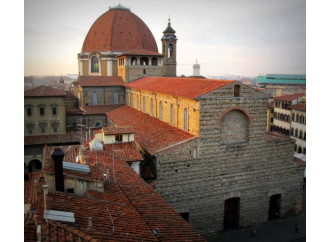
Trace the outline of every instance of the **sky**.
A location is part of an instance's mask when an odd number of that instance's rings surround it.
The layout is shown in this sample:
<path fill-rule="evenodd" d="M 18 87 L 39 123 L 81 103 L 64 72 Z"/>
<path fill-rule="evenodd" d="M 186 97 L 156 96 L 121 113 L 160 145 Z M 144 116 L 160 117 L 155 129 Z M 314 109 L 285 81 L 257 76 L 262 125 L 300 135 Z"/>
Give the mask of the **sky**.
<path fill-rule="evenodd" d="M 306 0 L 278 0 L 274 1 L 266 0 L 206 0 L 202 1 L 182 0 L 169 0 L 165 1 L 155 0 L 98 0 L 94 1 L 86 0 L 25 0 L 24 7 L 24 75 L 55 75 L 78 74 L 78 68 L 77 55 L 81 50 L 84 39 L 95 20 L 110 8 L 119 4 L 128 8 L 145 22 L 154 36 L 160 53 L 162 32 L 166 29 L 169 16 L 171 20 L 171 26 L 175 29 L 178 40 L 177 45 L 177 75 L 192 75 L 192 66 L 197 60 L 201 67 L 201 74 L 207 77 L 230 74 L 250 76 L 264 74 L 306 74 Z"/>

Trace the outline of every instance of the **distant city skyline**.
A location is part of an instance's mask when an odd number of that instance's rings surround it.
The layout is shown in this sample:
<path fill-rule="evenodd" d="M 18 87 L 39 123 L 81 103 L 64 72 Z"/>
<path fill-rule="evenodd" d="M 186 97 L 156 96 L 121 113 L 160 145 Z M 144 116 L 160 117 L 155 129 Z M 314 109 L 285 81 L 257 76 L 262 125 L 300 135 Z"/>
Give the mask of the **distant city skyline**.
<path fill-rule="evenodd" d="M 268 73 L 277 74 L 306 74 L 306 1 L 296 0 L 287 1 L 235 0 L 231 1 L 217 0 L 211 0 L 192 2 L 187 0 L 179 1 L 169 0 L 165 2 L 148 0 L 142 1 L 124 0 L 118 1 L 100 0 L 96 2 L 82 0 L 56 1 L 30 0 L 25 2 L 24 16 L 24 75 L 55 75 L 78 74 L 78 68 L 77 55 L 81 50 L 85 37 L 95 20 L 111 7 L 120 4 L 128 8 L 145 22 L 155 37 L 159 52 L 161 52 L 161 37 L 167 25 L 169 16 L 178 38 L 177 69 L 177 75 L 192 75 L 192 65 L 198 60 L 201 66 L 201 76 L 218 76 L 227 74 L 249 76 Z"/>

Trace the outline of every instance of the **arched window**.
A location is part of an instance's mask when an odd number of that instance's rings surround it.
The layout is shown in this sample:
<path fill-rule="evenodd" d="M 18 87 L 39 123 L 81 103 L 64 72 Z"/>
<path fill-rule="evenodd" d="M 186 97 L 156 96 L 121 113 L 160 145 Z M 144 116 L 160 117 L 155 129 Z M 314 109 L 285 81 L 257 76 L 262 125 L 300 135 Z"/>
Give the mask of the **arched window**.
<path fill-rule="evenodd" d="M 189 127 L 189 117 L 188 110 L 186 107 L 184 110 L 184 130 L 187 131 L 188 131 Z"/>
<path fill-rule="evenodd" d="M 295 113 L 292 113 L 292 121 L 296 120 L 295 119 Z"/>
<path fill-rule="evenodd" d="M 303 138 L 303 134 L 301 129 L 299 133 L 299 138 L 302 139 Z"/>
<path fill-rule="evenodd" d="M 296 114 L 296 122 L 299 122 L 299 114 Z"/>
<path fill-rule="evenodd" d="M 41 123 L 39 123 L 40 133 L 46 133 L 46 131 L 47 123 L 43 122 Z"/>
<path fill-rule="evenodd" d="M 27 131 L 29 135 L 32 135 L 33 133 L 34 128 L 34 124 L 32 123 L 28 123 L 26 126 Z"/>
<path fill-rule="evenodd" d="M 91 60 L 91 72 L 94 73 L 98 73 L 99 71 L 99 61 L 97 57 L 95 56 L 93 56 Z"/>
<path fill-rule="evenodd" d="M 132 65 L 136 65 L 137 64 L 137 60 L 136 57 L 131 57 L 131 61 L 130 64 Z"/>
<path fill-rule="evenodd" d="M 147 62 L 149 62 L 148 58 L 144 57 L 143 57 L 141 58 L 140 59 L 140 65 L 149 65 L 149 63 Z"/>
<path fill-rule="evenodd" d="M 296 153 L 302 153 L 302 147 L 300 145 L 298 148 L 298 152 Z"/>
<path fill-rule="evenodd" d="M 169 44 L 168 49 L 168 56 L 170 59 L 173 55 L 173 45 L 171 44 Z"/>
<path fill-rule="evenodd" d="M 304 138 L 302 139 L 306 140 L 306 130 L 304 133 Z"/>
<path fill-rule="evenodd" d="M 173 104 L 171 104 L 170 109 L 170 124 L 173 125 L 174 125 L 174 111 Z"/>
<path fill-rule="evenodd" d="M 145 113 L 146 112 L 146 108 L 145 97 L 143 97 L 143 112 Z"/>
<path fill-rule="evenodd" d="M 302 120 L 301 123 L 305 123 L 305 120 L 303 115 L 301 116 Z"/>
<path fill-rule="evenodd" d="M 94 91 L 92 98 L 92 105 L 97 105 L 98 103 L 98 94 L 95 92 Z"/>
<path fill-rule="evenodd" d="M 291 136 L 295 135 L 294 134 L 294 128 L 291 128 Z"/>
<path fill-rule="evenodd" d="M 240 85 L 235 85 L 234 88 L 234 97 L 240 97 L 240 87 L 241 89 Z"/>
<path fill-rule="evenodd" d="M 53 133 L 57 133 L 58 131 L 59 123 L 58 122 L 55 122 L 51 123 L 52 128 L 53 132 Z"/>
<path fill-rule="evenodd" d="M 298 129 L 296 127 L 295 132 L 295 137 L 298 137 Z"/>
<path fill-rule="evenodd" d="M 303 150 L 303 154 L 306 154 L 306 148 L 304 146 Z"/>
<path fill-rule="evenodd" d="M 150 102 L 150 115 L 153 116 L 154 116 L 153 113 L 153 99 L 151 99 Z"/>
<path fill-rule="evenodd" d="M 41 161 L 37 160 L 31 160 L 28 165 L 28 171 L 31 172 L 41 171 L 42 167 L 42 165 Z"/>
<path fill-rule="evenodd" d="M 277 118 L 277 112 L 274 112 L 274 118 Z"/>
<path fill-rule="evenodd" d="M 159 103 L 159 119 L 162 120 L 163 120 L 163 108 L 161 100 Z"/>
<path fill-rule="evenodd" d="M 152 66 L 157 66 L 158 65 L 158 61 L 156 57 L 153 57 L 151 63 L 152 61 Z"/>

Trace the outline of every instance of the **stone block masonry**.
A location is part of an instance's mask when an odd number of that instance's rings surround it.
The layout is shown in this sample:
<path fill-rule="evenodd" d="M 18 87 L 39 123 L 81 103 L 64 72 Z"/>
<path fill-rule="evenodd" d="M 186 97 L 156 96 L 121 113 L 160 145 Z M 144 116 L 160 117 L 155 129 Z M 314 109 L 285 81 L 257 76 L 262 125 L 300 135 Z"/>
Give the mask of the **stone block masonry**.
<path fill-rule="evenodd" d="M 238 227 L 243 228 L 266 222 L 268 221 L 270 202 L 270 195 L 281 194 L 280 209 L 280 218 L 300 213 L 301 205 L 304 167 L 299 166 L 293 162 L 294 140 L 282 138 L 271 138 L 265 131 L 267 120 L 267 108 L 268 104 L 267 97 L 251 88 L 241 85 L 240 97 L 233 97 L 233 87 L 235 83 L 218 89 L 199 98 L 200 102 L 200 133 L 199 138 L 177 149 L 162 153 L 157 158 L 157 182 L 156 189 L 166 201 L 180 213 L 189 212 L 189 223 L 207 239 L 211 238 L 223 232 L 225 212 L 225 199 L 239 197 Z M 197 157 L 193 158 L 193 149 L 197 148 Z"/>

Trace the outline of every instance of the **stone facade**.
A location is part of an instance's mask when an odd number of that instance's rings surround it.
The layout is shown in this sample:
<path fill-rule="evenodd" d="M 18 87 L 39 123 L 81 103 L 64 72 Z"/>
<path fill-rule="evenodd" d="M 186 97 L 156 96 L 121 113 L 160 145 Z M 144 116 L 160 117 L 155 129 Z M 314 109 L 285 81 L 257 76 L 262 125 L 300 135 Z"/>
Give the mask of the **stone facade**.
<path fill-rule="evenodd" d="M 84 93 L 80 95 L 81 101 L 82 106 L 89 105 L 108 105 L 121 104 L 125 104 L 125 89 L 124 87 L 106 86 L 104 87 L 82 87 L 80 92 Z M 115 95 L 118 95 L 118 100 L 117 98 L 118 103 L 115 103 Z M 94 103 L 95 100 L 98 103 Z M 93 101 L 93 97 L 94 95 L 94 99 Z"/>
<path fill-rule="evenodd" d="M 301 212 L 301 205 L 304 167 L 299 166 L 293 162 L 294 140 L 272 137 L 266 134 L 265 129 L 267 119 L 266 112 L 268 104 L 267 98 L 251 88 L 241 85 L 241 97 L 233 97 L 233 83 L 200 97 L 200 131 L 199 138 L 183 146 L 169 150 L 157 155 L 156 162 L 157 176 L 156 191 L 172 206 L 180 213 L 189 213 L 189 223 L 206 238 L 211 238 L 222 232 L 224 227 L 224 208 L 226 199 L 239 197 L 239 220 L 238 227 L 242 228 L 266 222 L 268 221 L 270 201 L 270 195 L 281 194 L 280 213 L 281 218 Z M 245 136 L 230 137 L 224 136 L 222 132 L 223 124 L 234 130 L 236 128 L 242 131 Z M 194 159 L 194 149 L 198 151 Z"/>
<path fill-rule="evenodd" d="M 161 57 L 157 56 L 124 56 L 119 59 L 118 64 L 118 76 L 122 77 L 125 83 L 128 83 L 136 80 L 145 76 L 162 76 L 163 60 L 162 55 Z M 143 58 L 149 61 L 145 64 L 141 65 L 141 59 Z M 132 61 L 132 58 L 134 58 L 134 61 Z"/>

